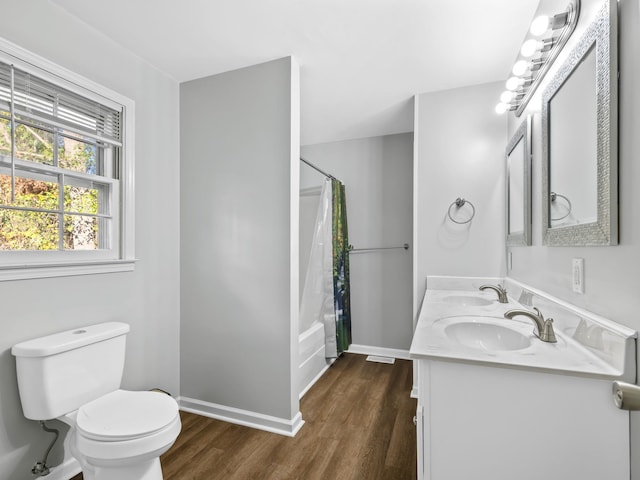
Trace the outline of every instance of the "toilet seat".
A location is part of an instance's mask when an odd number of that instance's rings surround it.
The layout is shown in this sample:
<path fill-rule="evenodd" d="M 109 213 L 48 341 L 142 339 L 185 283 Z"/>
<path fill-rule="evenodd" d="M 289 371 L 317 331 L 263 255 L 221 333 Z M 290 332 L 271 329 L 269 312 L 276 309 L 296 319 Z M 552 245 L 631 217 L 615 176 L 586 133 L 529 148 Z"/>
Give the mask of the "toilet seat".
<path fill-rule="evenodd" d="M 162 393 L 117 390 L 84 405 L 78 409 L 75 420 L 75 435 L 74 443 L 77 450 L 93 466 L 107 466 L 132 464 L 156 458 L 168 450 L 175 441 L 181 429 L 181 423 L 177 402 L 171 397 Z"/>
<path fill-rule="evenodd" d="M 160 431 L 172 423 L 178 415 L 178 405 L 172 397 L 158 392 L 116 390 L 84 405 L 77 410 L 76 425 L 78 434 L 87 439 L 105 442 L 117 442 L 131 440 L 148 436 Z"/>

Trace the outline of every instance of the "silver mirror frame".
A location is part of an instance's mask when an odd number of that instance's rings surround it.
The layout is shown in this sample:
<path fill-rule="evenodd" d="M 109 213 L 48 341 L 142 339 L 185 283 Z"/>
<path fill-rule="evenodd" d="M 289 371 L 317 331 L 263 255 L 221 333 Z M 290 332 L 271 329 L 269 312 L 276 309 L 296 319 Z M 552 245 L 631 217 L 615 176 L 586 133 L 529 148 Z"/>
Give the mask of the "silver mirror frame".
<path fill-rule="evenodd" d="M 525 120 L 524 119 L 508 143 L 505 152 L 506 176 L 506 240 L 507 246 L 527 246 L 531 245 L 532 216 L 531 185 L 531 117 L 527 116 Z M 509 156 L 520 143 L 522 140 L 524 148 L 523 181 L 523 232 L 509 234 L 510 210 L 510 194 L 509 189 L 510 171 Z"/>
<path fill-rule="evenodd" d="M 589 246 L 618 245 L 618 105 L 617 22 L 617 0 L 607 0 L 570 55 L 542 94 L 542 131 L 543 151 L 542 174 L 542 213 L 544 244 L 550 246 Z M 550 228 L 550 131 L 549 104 L 551 100 L 586 54 L 590 51 L 595 42 L 596 58 L 597 149 L 597 222 Z"/>

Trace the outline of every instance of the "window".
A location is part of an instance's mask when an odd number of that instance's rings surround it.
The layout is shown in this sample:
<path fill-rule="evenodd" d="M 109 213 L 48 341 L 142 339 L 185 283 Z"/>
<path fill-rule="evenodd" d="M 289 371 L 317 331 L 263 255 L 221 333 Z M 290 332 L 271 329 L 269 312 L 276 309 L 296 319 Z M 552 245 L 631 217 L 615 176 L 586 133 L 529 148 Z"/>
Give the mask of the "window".
<path fill-rule="evenodd" d="M 133 164 L 131 131 L 123 127 L 133 120 L 133 102 L 13 46 L 0 43 L 0 279 L 25 278 L 129 270 L 133 269 L 132 204 L 132 178 Z"/>

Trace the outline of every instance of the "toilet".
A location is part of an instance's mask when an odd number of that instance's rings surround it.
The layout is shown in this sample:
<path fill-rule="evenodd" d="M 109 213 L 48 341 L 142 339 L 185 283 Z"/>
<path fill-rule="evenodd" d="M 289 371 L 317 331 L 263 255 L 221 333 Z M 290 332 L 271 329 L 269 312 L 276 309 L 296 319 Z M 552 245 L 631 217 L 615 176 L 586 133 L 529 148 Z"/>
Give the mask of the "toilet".
<path fill-rule="evenodd" d="M 71 426 L 64 444 L 81 465 L 84 480 L 159 480 L 163 478 L 159 457 L 173 445 L 181 429 L 178 405 L 170 395 L 152 391 L 130 391 L 119 389 L 124 367 L 126 337 L 130 326 L 120 322 L 108 322 L 62 332 L 16 344 L 12 348 L 12 353 L 16 358 L 18 385 L 24 416 L 35 421 L 57 419 Z"/>

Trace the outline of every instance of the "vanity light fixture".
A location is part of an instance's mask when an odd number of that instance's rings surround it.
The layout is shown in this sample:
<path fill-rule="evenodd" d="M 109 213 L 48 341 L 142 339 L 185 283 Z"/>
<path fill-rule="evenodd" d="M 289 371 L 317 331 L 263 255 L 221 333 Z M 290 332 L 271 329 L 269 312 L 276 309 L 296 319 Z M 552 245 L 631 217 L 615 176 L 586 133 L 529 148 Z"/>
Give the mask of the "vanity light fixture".
<path fill-rule="evenodd" d="M 541 15 L 534 19 L 530 28 L 530 33 L 535 36 L 540 36 L 546 33 L 549 29 L 554 30 L 558 30 L 568 25 L 570 17 L 571 11 L 569 8 L 568 10 L 552 17 L 545 15 Z"/>
<path fill-rule="evenodd" d="M 529 62 L 523 59 L 519 60 L 513 65 L 512 72 L 516 77 L 518 77 L 522 78 L 525 74 L 526 73 L 528 68 Z"/>
<path fill-rule="evenodd" d="M 546 39 L 542 41 L 534 38 L 525 41 L 522 46 L 519 54 L 523 57 L 528 58 L 532 57 L 536 52 L 545 53 L 549 51 L 553 46 L 556 40 L 555 38 Z"/>
<path fill-rule="evenodd" d="M 565 11 L 552 16 L 540 15 L 533 20 L 528 36 L 523 43 L 518 56 L 512 68 L 512 75 L 506 82 L 506 90 L 501 96 L 500 102 L 495 109 L 497 113 L 504 113 L 508 111 L 515 111 L 516 117 L 520 115 L 533 95 L 537 87 L 564 45 L 575 29 L 580 11 L 580 0 L 571 0 Z"/>

